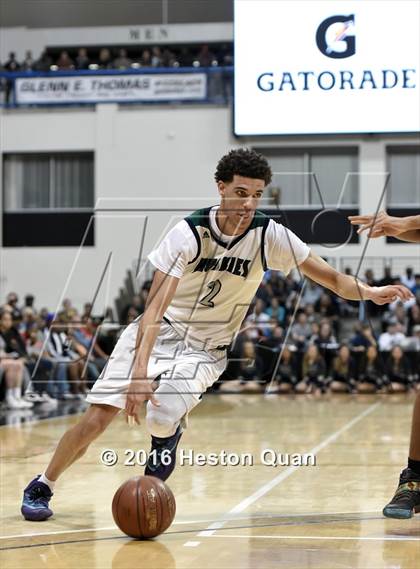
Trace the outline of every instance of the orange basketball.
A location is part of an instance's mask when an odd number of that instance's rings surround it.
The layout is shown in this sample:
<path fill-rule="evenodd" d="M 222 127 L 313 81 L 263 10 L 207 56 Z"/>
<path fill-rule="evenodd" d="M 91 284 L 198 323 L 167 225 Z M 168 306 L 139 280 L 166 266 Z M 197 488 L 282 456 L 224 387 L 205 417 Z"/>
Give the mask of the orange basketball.
<path fill-rule="evenodd" d="M 164 532 L 171 524 L 175 516 L 176 506 L 174 495 L 168 486 L 158 478 L 151 476 L 138 476 L 129 479 L 120 486 L 114 496 L 112 504 L 112 511 L 115 522 L 122 531 L 129 536 L 137 538 L 150 538 L 155 537 Z"/>

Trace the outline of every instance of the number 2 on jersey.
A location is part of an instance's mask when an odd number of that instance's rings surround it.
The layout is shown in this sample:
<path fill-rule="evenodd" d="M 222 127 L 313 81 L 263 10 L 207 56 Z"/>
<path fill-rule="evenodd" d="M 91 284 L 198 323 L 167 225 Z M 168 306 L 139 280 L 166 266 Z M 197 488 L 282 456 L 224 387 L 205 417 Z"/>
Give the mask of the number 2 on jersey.
<path fill-rule="evenodd" d="M 200 300 L 199 301 L 200 304 L 204 306 L 213 308 L 214 304 L 213 300 L 220 291 L 222 286 L 220 280 L 216 279 L 218 280 L 212 281 L 210 281 L 206 286 L 210 289 L 208 293 Z"/>

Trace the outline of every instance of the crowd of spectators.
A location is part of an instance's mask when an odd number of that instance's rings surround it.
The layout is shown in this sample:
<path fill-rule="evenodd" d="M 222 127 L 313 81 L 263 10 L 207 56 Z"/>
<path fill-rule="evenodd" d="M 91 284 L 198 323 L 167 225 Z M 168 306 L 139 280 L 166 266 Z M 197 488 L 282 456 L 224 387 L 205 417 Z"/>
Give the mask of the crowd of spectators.
<path fill-rule="evenodd" d="M 155 46 L 139 47 L 135 46 L 114 48 L 103 47 L 99 49 L 82 47 L 56 52 L 52 50 L 45 49 L 38 58 L 34 57 L 32 51 L 27 50 L 23 60 L 18 60 L 14 52 L 10 52 L 7 61 L 0 62 L 0 71 L 11 72 L 46 72 L 57 73 L 69 71 L 134 70 L 147 69 L 192 67 L 199 68 L 225 68 L 233 65 L 233 48 L 231 44 L 225 44 L 210 46 L 206 44 L 199 46 Z M 229 98 L 232 92 L 232 77 L 230 73 L 222 71 L 217 77 L 212 76 L 210 81 L 209 92 L 216 96 L 221 97 L 223 101 Z M 0 97 L 7 105 L 11 102 L 15 82 L 9 77 L 0 78 Z"/>
<path fill-rule="evenodd" d="M 420 276 L 408 267 L 403 275 L 394 277 L 387 267 L 381 279 L 375 281 L 372 270 L 365 271 L 364 280 L 375 286 L 402 283 L 412 290 L 416 297 L 405 303 L 397 301 L 387 306 L 378 306 L 370 302 L 362 303 L 343 300 L 309 280 L 300 296 L 300 284 L 291 277 L 284 278 L 274 271 L 268 271 L 232 348 L 231 361 L 219 389 L 241 391 L 262 391 L 270 387 L 270 391 L 303 393 L 346 392 L 393 392 L 404 391 L 417 386 L 420 380 Z"/>
<path fill-rule="evenodd" d="M 275 271 L 267 272 L 229 353 L 229 366 L 215 387 L 223 390 L 246 391 L 263 391 L 270 385 L 270 391 L 282 393 L 358 392 L 362 393 L 407 391 L 418 386 L 420 379 L 420 276 L 408 268 L 403 276 L 393 277 L 387 268 L 382 279 L 376 282 L 371 271 L 366 271 L 365 280 L 374 285 L 402 282 L 413 291 L 414 299 L 404 303 L 397 301 L 381 308 L 367 301 L 362 312 L 360 303 L 344 301 L 312 282 L 307 282 L 302 294 L 300 283 L 290 275 L 285 278 Z M 9 293 L 5 303 L 0 308 L 0 401 L 10 409 L 30 408 L 37 403 L 56 404 L 57 399 L 83 399 L 103 369 L 121 330 L 144 311 L 151 284 L 148 280 L 139 292 L 120 311 L 115 320 L 110 308 L 102 318 L 93 318 L 91 303 L 86 303 L 80 313 L 67 298 L 56 315 L 45 308 L 36 310 L 34 296 L 27 295 L 22 306 L 16 293 Z"/>
<path fill-rule="evenodd" d="M 85 303 L 82 313 L 78 312 L 69 299 L 64 300 L 60 311 L 56 314 L 43 307 L 39 312 L 34 305 L 34 298 L 31 294 L 25 297 L 24 305 L 20 307 L 18 296 L 13 292 L 8 294 L 6 301 L 0 308 L 0 400 L 10 409 L 29 409 L 36 403 L 56 405 L 57 400 L 83 399 L 91 386 L 95 382 L 105 365 L 114 345 L 119 326 L 109 329 L 105 326 L 98 327 L 104 319 L 93 319 L 92 314 L 92 304 Z M 114 318 L 108 311 L 106 321 L 111 324 Z"/>
<path fill-rule="evenodd" d="M 127 69 L 170 67 L 206 67 L 229 66 L 233 65 L 233 49 L 231 44 L 226 44 L 211 46 L 205 44 L 197 47 L 185 46 L 153 46 L 140 48 L 136 46 L 113 48 L 104 47 L 99 49 L 81 47 L 62 51 L 58 54 L 45 49 L 36 59 L 30 50 L 26 51 L 24 60 L 18 61 L 14 52 L 10 52 L 7 60 L 0 65 L 0 69 L 11 72 L 22 71 L 37 71 L 41 72 L 52 71 L 118 69 L 122 70 Z"/>

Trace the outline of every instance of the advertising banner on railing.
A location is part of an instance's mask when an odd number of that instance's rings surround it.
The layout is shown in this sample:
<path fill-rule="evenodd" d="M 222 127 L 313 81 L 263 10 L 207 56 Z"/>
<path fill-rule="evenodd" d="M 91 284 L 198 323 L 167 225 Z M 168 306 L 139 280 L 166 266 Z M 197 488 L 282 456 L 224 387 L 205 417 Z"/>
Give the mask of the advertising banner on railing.
<path fill-rule="evenodd" d="M 205 73 L 171 73 L 166 74 L 95 75 L 91 76 L 84 75 L 65 76 L 16 78 L 15 83 L 15 100 L 17 104 L 58 104 L 116 102 L 152 102 L 180 100 L 202 100 L 207 98 L 207 77 Z"/>

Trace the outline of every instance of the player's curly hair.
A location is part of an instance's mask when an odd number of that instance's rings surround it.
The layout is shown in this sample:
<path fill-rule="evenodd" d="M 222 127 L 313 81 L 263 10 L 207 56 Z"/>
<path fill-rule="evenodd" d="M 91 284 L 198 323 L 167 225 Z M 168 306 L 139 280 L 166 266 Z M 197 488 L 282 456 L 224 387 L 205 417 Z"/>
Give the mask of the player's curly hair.
<path fill-rule="evenodd" d="M 234 149 L 220 159 L 217 165 L 215 176 L 216 182 L 222 181 L 229 184 L 233 179 L 234 175 L 239 175 L 245 177 L 264 180 L 266 186 L 269 184 L 272 178 L 272 172 L 270 167 L 266 158 L 252 149 L 244 148 Z"/>

